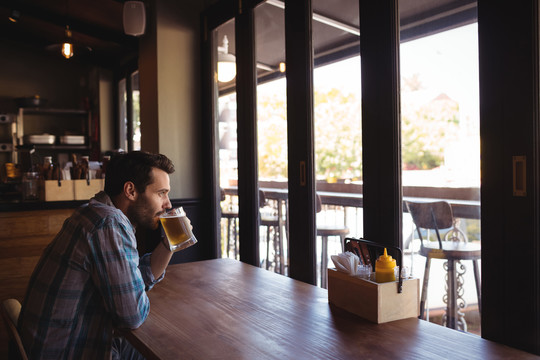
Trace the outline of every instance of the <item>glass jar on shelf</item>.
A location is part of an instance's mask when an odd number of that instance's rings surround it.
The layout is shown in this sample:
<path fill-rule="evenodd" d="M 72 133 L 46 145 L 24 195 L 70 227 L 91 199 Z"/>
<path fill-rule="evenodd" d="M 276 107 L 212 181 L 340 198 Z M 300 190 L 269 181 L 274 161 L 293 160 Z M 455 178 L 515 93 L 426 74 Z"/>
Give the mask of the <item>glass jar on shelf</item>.
<path fill-rule="evenodd" d="M 22 179 L 22 186 L 23 200 L 28 201 L 35 201 L 40 200 L 40 184 L 41 176 L 38 171 L 32 171 L 30 172 L 24 172 Z"/>

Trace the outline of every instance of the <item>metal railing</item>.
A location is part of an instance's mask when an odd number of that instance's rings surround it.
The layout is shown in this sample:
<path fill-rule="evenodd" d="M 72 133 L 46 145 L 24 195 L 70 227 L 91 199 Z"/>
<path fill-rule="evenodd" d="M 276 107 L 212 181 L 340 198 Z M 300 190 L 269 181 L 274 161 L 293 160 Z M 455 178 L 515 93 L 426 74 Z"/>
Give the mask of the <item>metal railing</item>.
<path fill-rule="evenodd" d="M 321 196 L 322 209 L 317 215 L 317 223 L 327 225 L 344 225 L 350 228 L 349 236 L 363 237 L 363 198 L 361 185 L 353 184 L 319 184 L 317 193 Z M 480 218 L 479 188 L 455 188 L 403 187 L 404 200 L 427 201 L 446 200 L 451 204 L 455 217 L 465 221 L 472 220 L 477 222 Z M 222 202 L 222 256 L 227 257 L 238 258 L 238 225 L 238 206 L 237 187 L 223 188 L 224 198 Z M 263 183 L 267 187 L 262 187 L 267 201 L 262 211 L 269 211 L 279 218 L 280 224 L 280 240 L 283 244 L 282 251 L 287 252 L 288 230 L 288 215 L 287 210 L 288 192 L 283 183 L 278 183 L 274 188 L 272 183 Z M 261 264 L 268 264 L 270 256 L 263 252 L 267 247 L 267 242 L 274 239 L 267 239 L 269 233 L 261 230 Z M 404 250 L 406 250 L 413 240 L 412 229 L 409 224 L 407 214 L 404 218 Z M 282 255 L 287 266 L 287 255 Z M 407 212 L 405 205 L 402 211 Z"/>

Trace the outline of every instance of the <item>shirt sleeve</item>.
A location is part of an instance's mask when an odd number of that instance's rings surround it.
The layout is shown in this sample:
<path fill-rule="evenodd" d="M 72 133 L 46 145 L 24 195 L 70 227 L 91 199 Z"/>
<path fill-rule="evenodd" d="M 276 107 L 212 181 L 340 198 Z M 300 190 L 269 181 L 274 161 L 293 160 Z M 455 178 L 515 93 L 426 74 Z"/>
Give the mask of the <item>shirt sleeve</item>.
<path fill-rule="evenodd" d="M 150 267 L 151 263 L 151 253 L 147 253 L 140 258 L 139 268 L 141 272 L 144 282 L 146 286 L 146 291 L 149 291 L 155 284 L 159 282 L 163 279 L 165 275 L 165 270 L 159 278 L 155 279 Z"/>
<path fill-rule="evenodd" d="M 92 277 L 95 284 L 102 296 L 105 307 L 111 316 L 115 327 L 132 329 L 141 326 L 149 312 L 149 300 L 145 291 L 146 285 L 139 267 L 139 257 L 136 246 L 136 240 L 133 227 L 120 219 L 112 218 L 105 221 L 101 227 L 93 232 L 92 237 L 89 241 L 91 262 L 93 266 Z"/>

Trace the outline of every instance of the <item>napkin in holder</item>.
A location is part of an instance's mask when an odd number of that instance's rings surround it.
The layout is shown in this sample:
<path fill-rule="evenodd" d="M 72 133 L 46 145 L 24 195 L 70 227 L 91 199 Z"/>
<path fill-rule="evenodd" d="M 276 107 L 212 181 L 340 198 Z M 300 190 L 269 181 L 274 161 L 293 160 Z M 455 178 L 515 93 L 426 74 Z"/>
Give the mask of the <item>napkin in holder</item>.
<path fill-rule="evenodd" d="M 358 274 L 359 257 L 351 252 L 347 252 L 336 255 L 332 255 L 331 258 L 335 266 L 337 271 L 343 272 L 349 275 L 354 276 Z"/>

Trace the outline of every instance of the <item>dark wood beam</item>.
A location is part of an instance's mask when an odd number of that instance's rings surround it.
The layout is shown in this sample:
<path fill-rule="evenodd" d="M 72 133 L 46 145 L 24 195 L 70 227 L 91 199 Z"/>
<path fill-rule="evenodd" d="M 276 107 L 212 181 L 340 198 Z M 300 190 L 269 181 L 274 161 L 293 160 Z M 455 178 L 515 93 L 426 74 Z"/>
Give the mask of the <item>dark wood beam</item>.
<path fill-rule="evenodd" d="M 240 11 L 235 20 L 236 55 L 237 77 L 236 75 L 237 93 L 238 173 L 238 187 L 240 234 L 240 260 L 259 267 L 259 214 L 258 177 L 257 116 L 255 44 L 253 9 L 247 8 Z"/>
<path fill-rule="evenodd" d="M 286 0 L 285 6 L 286 57 L 287 71 L 287 93 L 288 145 L 289 213 L 290 221 L 289 238 L 290 266 L 289 271 L 290 277 L 312 284 L 316 284 L 316 269 L 315 180 L 313 97 L 313 62 L 312 39 L 312 9 L 310 0 Z"/>
<path fill-rule="evenodd" d="M 362 125 L 364 213 L 364 237 L 372 241 L 400 247 L 402 240 L 402 200 L 401 177 L 401 147 L 399 61 L 399 17 L 397 0 L 383 0 L 377 1 L 361 0 L 360 5 L 362 104 Z"/>

